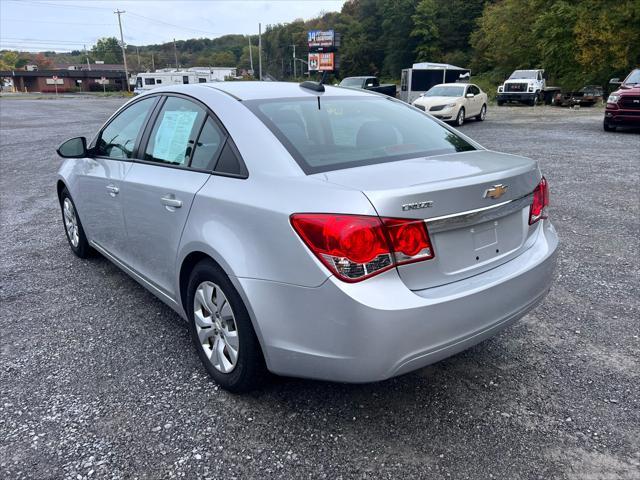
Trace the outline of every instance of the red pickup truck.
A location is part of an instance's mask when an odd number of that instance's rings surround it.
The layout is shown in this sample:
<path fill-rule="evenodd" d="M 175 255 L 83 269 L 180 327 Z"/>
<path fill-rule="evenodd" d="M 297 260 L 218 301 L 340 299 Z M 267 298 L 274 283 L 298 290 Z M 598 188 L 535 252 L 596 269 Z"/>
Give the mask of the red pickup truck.
<path fill-rule="evenodd" d="M 610 81 L 610 83 L 620 85 L 620 88 L 609 95 L 606 106 L 603 126 L 605 131 L 615 131 L 618 126 L 633 126 L 640 127 L 640 69 L 634 69 L 626 78 L 622 83 L 617 78 Z"/>

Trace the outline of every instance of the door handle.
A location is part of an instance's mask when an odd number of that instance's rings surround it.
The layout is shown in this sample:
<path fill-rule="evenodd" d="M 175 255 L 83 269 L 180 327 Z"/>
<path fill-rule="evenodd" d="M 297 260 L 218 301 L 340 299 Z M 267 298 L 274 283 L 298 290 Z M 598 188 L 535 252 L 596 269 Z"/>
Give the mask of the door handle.
<path fill-rule="evenodd" d="M 173 194 L 169 194 L 161 198 L 161 202 L 167 207 L 180 208 L 182 207 L 182 201 L 178 199 L 177 200 Z"/>
<path fill-rule="evenodd" d="M 114 196 L 119 193 L 119 188 L 116 186 L 112 184 L 110 184 L 106 186 L 106 188 L 111 196 Z"/>

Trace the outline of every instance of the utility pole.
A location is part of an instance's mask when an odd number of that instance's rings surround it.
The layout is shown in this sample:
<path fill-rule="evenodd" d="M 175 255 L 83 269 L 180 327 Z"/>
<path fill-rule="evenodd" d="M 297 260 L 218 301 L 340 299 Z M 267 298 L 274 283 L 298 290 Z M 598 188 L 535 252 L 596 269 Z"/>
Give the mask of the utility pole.
<path fill-rule="evenodd" d="M 138 71 L 140 71 L 140 61 L 139 48 L 137 45 L 136 47 L 137 61 Z"/>
<path fill-rule="evenodd" d="M 177 49 L 175 38 L 173 39 L 174 47 L 174 53 L 176 70 L 179 70 L 178 62 Z"/>
<path fill-rule="evenodd" d="M 154 57 L 154 53 L 151 53 L 152 70 L 153 71 L 155 71 L 155 64 Z"/>
<path fill-rule="evenodd" d="M 295 54 L 296 45 L 294 44 L 290 46 L 294 47 L 293 48 L 293 75 L 295 81 L 296 75 L 296 52 Z"/>
<path fill-rule="evenodd" d="M 89 71 L 91 71 L 91 68 L 87 51 L 86 46 L 87 45 L 83 45 L 86 59 L 87 66 Z"/>
<path fill-rule="evenodd" d="M 130 92 L 129 78 L 127 62 L 126 55 L 126 50 L 123 35 L 121 20 L 121 14 L 125 13 L 125 11 L 120 11 L 118 8 L 114 13 L 118 15 L 119 29 L 120 31 L 121 45 L 123 56 L 123 61 L 125 70 L 126 82 L 127 91 Z"/>
<path fill-rule="evenodd" d="M 252 48 L 251 37 L 249 34 L 248 38 L 249 44 L 249 52 L 250 62 L 251 74 L 253 77 L 254 73 L 254 69 L 252 53 Z"/>
<path fill-rule="evenodd" d="M 262 81 L 262 50 L 261 31 L 261 23 L 259 23 L 259 73 L 259 80 Z"/>

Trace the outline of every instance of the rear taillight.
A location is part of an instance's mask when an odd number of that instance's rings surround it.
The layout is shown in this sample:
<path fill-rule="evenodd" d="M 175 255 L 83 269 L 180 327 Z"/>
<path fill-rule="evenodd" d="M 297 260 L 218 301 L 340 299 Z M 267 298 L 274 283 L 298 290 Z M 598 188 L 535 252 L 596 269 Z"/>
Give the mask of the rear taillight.
<path fill-rule="evenodd" d="M 317 214 L 292 214 L 291 219 L 292 226 L 309 248 L 329 270 L 342 280 L 350 282 L 359 281 L 399 265 L 433 258 L 433 251 L 424 221 L 354 215 L 332 214 Z"/>
<path fill-rule="evenodd" d="M 547 218 L 547 208 L 549 204 L 549 191 L 548 184 L 544 176 L 533 192 L 533 201 L 530 208 L 529 225 L 531 225 L 541 219 Z"/>

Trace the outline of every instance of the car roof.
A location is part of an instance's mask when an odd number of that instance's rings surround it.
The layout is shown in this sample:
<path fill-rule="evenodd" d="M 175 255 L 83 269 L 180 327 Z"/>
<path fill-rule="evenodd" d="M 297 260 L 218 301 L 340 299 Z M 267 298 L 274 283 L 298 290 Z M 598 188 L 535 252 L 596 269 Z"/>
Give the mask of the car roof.
<path fill-rule="evenodd" d="M 441 86 L 461 86 L 474 85 L 476 84 L 468 83 L 444 83 L 440 84 L 434 85 L 434 87 Z"/>
<path fill-rule="evenodd" d="M 368 92 L 325 85 L 325 92 L 319 92 L 309 89 L 301 87 L 301 84 L 292 82 L 244 81 L 226 81 L 222 82 L 198 84 L 206 88 L 212 88 L 227 93 L 240 100 L 274 99 L 283 98 L 302 98 L 312 96 L 362 96 L 367 97 L 378 96 L 377 94 Z"/>

